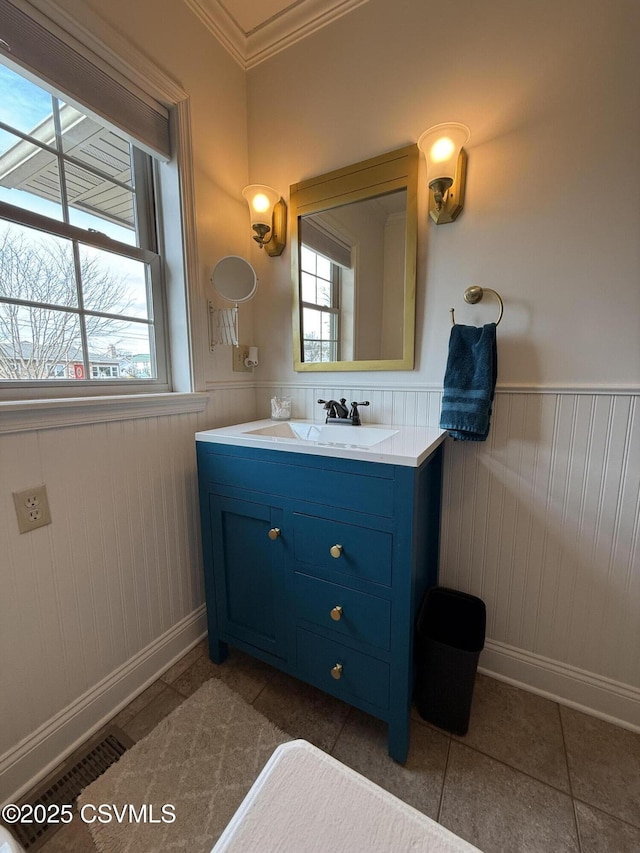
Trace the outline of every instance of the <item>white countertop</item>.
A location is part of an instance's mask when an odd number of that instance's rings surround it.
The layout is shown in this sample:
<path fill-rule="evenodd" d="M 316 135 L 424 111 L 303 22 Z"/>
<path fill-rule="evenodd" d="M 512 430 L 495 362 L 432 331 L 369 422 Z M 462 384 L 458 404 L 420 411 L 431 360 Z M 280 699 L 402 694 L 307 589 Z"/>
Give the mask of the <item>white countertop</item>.
<path fill-rule="evenodd" d="M 321 433 L 320 440 L 307 439 L 286 435 L 291 431 L 285 426 L 290 422 L 265 419 L 251 422 L 198 432 L 195 437 L 197 441 L 298 453 L 406 466 L 417 467 L 434 451 L 447 435 L 446 431 L 432 427 L 410 427 L 387 425 L 366 424 L 361 427 L 328 425 L 310 420 L 294 419 L 289 424 L 305 434 L 304 426 L 308 427 L 306 434 L 312 437 Z M 362 438 L 366 437 L 370 442 L 374 430 L 394 433 L 369 447 L 357 446 L 359 431 Z M 267 428 L 284 434 L 256 434 L 255 430 L 263 430 Z M 349 442 L 353 430 L 353 443 Z M 277 424 L 284 428 L 278 430 Z"/>

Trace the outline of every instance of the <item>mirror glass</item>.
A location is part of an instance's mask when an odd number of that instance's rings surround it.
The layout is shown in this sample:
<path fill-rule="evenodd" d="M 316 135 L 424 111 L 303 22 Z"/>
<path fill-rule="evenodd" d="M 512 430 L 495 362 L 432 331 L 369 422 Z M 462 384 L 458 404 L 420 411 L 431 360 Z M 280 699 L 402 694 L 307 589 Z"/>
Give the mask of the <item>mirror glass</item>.
<path fill-rule="evenodd" d="M 410 147 L 306 181 L 291 188 L 293 254 L 292 273 L 294 288 L 294 366 L 297 371 L 412 369 L 414 359 L 417 160 L 417 146 Z"/>
<path fill-rule="evenodd" d="M 237 304 L 250 300 L 255 294 L 257 287 L 257 277 L 254 269 L 248 261 L 238 256 L 227 256 L 218 261 L 213 270 L 211 279 L 214 287 L 218 294 L 227 300 Z"/>

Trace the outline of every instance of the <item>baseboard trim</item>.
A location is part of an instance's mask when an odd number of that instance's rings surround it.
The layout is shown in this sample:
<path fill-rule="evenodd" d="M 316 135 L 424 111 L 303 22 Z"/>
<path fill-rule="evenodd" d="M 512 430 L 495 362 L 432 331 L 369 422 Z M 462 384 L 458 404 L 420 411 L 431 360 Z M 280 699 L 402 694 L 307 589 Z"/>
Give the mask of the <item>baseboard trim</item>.
<path fill-rule="evenodd" d="M 0 803 L 13 802 L 33 787 L 88 738 L 153 682 L 169 667 L 199 641 L 206 632 L 206 612 L 203 604 L 57 714 L 0 758 Z"/>
<path fill-rule="evenodd" d="M 493 640 L 487 640 L 480 658 L 479 672 L 545 697 L 640 734 L 640 689 Z"/>

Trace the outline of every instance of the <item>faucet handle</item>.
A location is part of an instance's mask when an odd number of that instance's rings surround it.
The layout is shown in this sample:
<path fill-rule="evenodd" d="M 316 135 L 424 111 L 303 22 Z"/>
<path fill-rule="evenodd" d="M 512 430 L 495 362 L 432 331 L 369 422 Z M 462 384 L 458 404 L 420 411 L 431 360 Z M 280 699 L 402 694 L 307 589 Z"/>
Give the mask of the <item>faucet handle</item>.
<path fill-rule="evenodd" d="M 354 426 L 361 425 L 360 414 L 359 416 L 358 406 L 368 406 L 370 405 L 369 401 L 358 402 L 352 401 L 351 406 L 351 411 L 349 416 Z"/>

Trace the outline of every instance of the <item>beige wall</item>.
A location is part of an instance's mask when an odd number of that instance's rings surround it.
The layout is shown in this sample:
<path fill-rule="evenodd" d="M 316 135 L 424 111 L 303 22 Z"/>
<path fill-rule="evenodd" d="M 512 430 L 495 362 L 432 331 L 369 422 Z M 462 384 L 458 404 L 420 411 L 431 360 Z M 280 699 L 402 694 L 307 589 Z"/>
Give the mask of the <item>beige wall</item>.
<path fill-rule="evenodd" d="M 640 290 L 638 286 L 640 215 L 640 166 L 637 155 L 640 6 L 625 0 L 562 0 L 436 3 L 413 0 L 397 3 L 373 0 L 248 73 L 249 159 L 251 176 L 285 191 L 293 183 L 412 142 L 430 125 L 447 120 L 463 121 L 471 128 L 466 208 L 456 224 L 430 228 L 421 210 L 416 373 L 395 376 L 404 383 L 442 382 L 449 330 L 449 308 L 453 306 L 461 322 L 486 322 L 495 316 L 492 302 L 471 310 L 461 299 L 466 286 L 477 284 L 498 289 L 506 303 L 501 329 L 499 383 L 522 385 L 636 385 L 640 377 Z M 290 348 L 269 347 L 275 333 L 288 329 L 289 262 L 273 263 L 254 255 L 273 277 L 272 292 L 259 303 L 270 319 L 257 334 L 263 351 L 261 378 L 293 379 Z"/>

